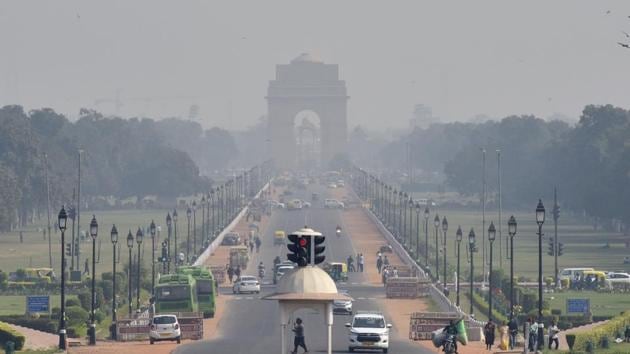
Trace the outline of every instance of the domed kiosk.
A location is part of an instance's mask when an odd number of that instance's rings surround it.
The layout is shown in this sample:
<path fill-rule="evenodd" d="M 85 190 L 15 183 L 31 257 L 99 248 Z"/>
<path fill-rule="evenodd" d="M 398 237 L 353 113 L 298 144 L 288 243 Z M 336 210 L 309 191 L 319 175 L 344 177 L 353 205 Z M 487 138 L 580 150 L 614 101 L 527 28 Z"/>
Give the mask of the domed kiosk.
<path fill-rule="evenodd" d="M 276 300 L 279 302 L 281 330 L 282 336 L 281 340 L 282 346 L 281 354 L 286 354 L 285 338 L 286 334 L 286 330 L 291 314 L 298 309 L 309 308 L 323 314 L 327 327 L 327 353 L 332 353 L 333 300 L 351 300 L 353 299 L 343 294 L 339 294 L 334 280 L 323 270 L 316 266 L 311 265 L 304 267 L 297 267 L 281 277 L 274 293 L 263 298 L 267 300 Z M 301 237 L 309 237 L 312 235 L 322 235 L 310 229 L 305 228 L 295 232 L 301 235 Z"/>

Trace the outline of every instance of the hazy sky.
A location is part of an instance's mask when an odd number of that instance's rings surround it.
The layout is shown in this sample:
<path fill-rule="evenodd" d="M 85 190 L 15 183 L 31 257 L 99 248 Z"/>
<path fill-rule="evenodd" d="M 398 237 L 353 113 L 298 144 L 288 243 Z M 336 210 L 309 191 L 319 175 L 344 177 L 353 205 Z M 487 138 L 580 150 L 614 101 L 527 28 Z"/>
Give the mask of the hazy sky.
<path fill-rule="evenodd" d="M 621 31 L 630 32 L 630 1 L 368 1 L 364 0 L 302 1 L 158 1 L 154 0 L 88 1 L 4 1 L 0 2 L 0 105 L 18 102 L 29 108 L 48 106 L 75 118 L 80 107 L 91 107 L 109 114 L 115 113 L 114 103 L 94 101 L 121 96 L 121 115 L 187 116 L 190 104 L 198 103 L 203 124 L 239 128 L 250 125 L 266 112 L 265 94 L 269 80 L 275 76 L 275 64 L 287 63 L 303 51 L 314 52 L 326 62 L 339 64 L 341 77 L 348 83 L 350 125 L 361 124 L 375 128 L 406 126 L 416 103 L 431 105 L 435 114 L 449 120 L 468 118 L 483 113 L 492 116 L 526 113 L 547 116 L 557 112 L 576 117 L 586 103 L 610 103 L 630 108 L 630 50 L 617 46 L 616 41 L 630 42 Z"/>

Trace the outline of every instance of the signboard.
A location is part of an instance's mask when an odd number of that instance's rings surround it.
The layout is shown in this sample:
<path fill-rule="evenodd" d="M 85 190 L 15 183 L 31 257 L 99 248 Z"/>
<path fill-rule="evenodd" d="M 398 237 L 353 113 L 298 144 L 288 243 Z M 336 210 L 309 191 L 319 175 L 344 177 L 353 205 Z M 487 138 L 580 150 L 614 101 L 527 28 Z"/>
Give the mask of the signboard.
<path fill-rule="evenodd" d="M 26 295 L 26 312 L 31 314 L 34 313 L 50 313 L 50 299 L 49 295 Z"/>
<path fill-rule="evenodd" d="M 584 314 L 585 313 L 590 312 L 590 300 L 588 299 L 567 299 L 566 302 L 566 310 L 567 314 L 570 313 L 580 313 Z"/>

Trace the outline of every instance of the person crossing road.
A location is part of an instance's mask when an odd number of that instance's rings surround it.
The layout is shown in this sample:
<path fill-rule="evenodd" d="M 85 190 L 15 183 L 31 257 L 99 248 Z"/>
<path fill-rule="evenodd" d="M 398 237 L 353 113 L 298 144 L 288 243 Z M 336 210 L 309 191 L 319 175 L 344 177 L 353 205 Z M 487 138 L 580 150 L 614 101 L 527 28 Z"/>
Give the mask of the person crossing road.
<path fill-rule="evenodd" d="M 295 354 L 297 354 L 298 347 L 302 347 L 303 348 L 305 353 L 309 351 L 308 350 L 305 343 L 305 339 L 304 326 L 302 322 L 301 318 L 297 318 L 295 324 L 294 328 L 291 330 L 293 331 L 295 335 L 294 340 L 294 348 L 292 352 L 290 353 Z"/>

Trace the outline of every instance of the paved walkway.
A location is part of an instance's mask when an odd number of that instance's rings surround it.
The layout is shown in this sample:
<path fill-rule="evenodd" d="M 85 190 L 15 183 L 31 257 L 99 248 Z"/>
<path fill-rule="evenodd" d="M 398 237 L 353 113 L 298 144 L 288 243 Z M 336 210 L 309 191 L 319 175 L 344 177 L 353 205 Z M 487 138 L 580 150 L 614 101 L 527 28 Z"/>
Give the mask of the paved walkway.
<path fill-rule="evenodd" d="M 27 349 L 46 349 L 58 346 L 58 336 L 56 335 L 40 331 L 12 324 L 8 325 L 25 336 L 26 340 L 24 347 Z"/>

